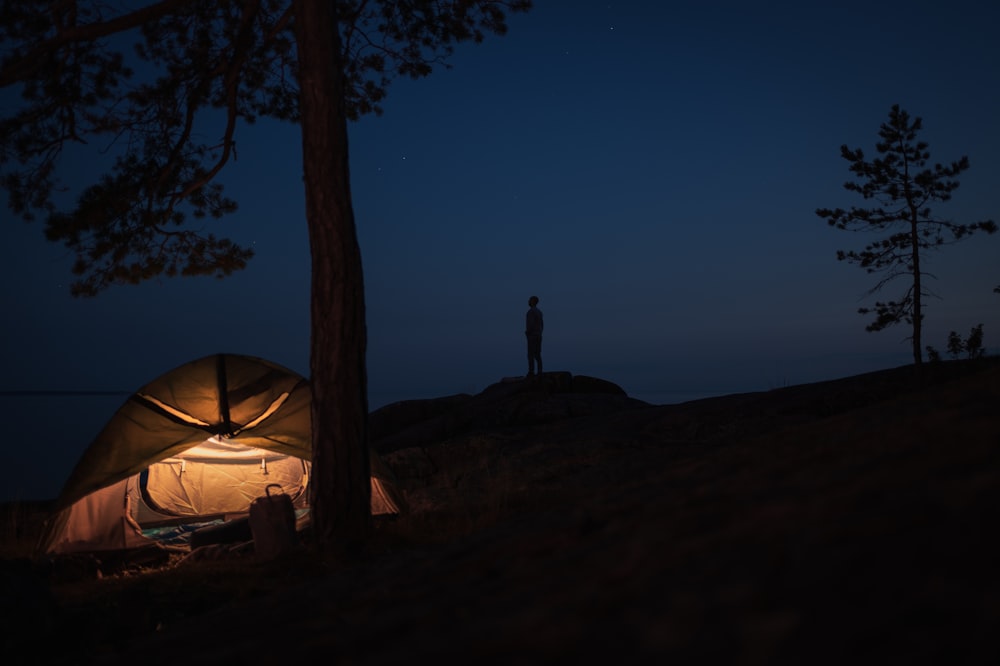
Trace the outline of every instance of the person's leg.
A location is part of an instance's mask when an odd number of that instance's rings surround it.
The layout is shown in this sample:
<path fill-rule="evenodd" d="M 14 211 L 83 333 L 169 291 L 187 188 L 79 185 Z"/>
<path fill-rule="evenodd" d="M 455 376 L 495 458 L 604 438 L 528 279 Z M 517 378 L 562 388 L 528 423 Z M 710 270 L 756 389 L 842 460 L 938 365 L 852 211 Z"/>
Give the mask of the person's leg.
<path fill-rule="evenodd" d="M 541 374 L 542 369 L 540 351 L 541 339 L 537 336 L 528 336 L 528 356 L 529 370 L 528 375 L 531 376 L 535 374 L 535 367 L 537 363 L 538 373 Z"/>

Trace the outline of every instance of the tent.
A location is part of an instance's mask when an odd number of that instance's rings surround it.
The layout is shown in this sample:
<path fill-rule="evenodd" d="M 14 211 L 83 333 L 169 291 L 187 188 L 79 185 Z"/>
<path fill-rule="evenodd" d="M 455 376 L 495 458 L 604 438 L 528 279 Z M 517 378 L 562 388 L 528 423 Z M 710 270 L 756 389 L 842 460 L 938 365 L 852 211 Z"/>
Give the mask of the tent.
<path fill-rule="evenodd" d="M 38 547 L 44 555 L 130 549 L 178 539 L 182 533 L 247 517 L 252 500 L 275 490 L 274 484 L 291 497 L 298 517 L 308 521 L 308 487 L 311 462 L 311 392 L 307 380 L 291 370 L 259 358 L 229 354 L 217 354 L 184 364 L 140 388 L 123 403 L 83 454 L 64 485 Z M 387 468 L 371 450 L 372 514 L 399 514 L 404 505 Z"/>

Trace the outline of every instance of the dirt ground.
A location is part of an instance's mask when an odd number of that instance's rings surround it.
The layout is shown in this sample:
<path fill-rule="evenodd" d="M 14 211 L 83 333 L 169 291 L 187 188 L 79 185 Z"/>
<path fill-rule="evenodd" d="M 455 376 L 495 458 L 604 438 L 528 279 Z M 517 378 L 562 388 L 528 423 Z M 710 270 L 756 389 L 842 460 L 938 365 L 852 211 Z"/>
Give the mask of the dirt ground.
<path fill-rule="evenodd" d="M 196 593 L 179 578 L 167 597 L 152 586 L 129 586 L 88 621 L 105 628 L 99 640 L 71 627 L 87 604 L 58 595 L 32 641 L 17 663 L 174 664 L 278 663 L 316 657 L 327 663 L 383 665 L 447 660 L 481 664 L 642 663 L 807 664 L 1000 664 L 1000 549 L 993 534 L 1000 523 L 1000 365 L 957 373 L 911 388 L 901 371 L 676 405 L 642 407 L 459 434 L 443 442 L 387 451 L 417 516 L 428 527 L 436 510 L 474 526 L 461 538 L 388 540 L 366 558 L 331 563 L 295 558 L 265 565 L 231 564 L 252 569 L 252 590 L 241 596 L 229 590 L 225 602 L 179 612 L 182 595 Z"/>

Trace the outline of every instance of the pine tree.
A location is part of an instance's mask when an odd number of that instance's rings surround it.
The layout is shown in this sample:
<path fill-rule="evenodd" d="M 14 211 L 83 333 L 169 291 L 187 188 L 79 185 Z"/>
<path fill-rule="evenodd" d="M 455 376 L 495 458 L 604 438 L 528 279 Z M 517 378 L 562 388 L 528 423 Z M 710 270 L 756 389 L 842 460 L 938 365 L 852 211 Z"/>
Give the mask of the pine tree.
<path fill-rule="evenodd" d="M 872 333 L 903 322 L 912 326 L 911 341 L 915 367 L 920 370 L 922 359 L 921 333 L 924 314 L 923 297 L 930 295 L 924 280 L 929 276 L 922 263 L 928 252 L 963 239 L 978 231 L 994 234 L 998 226 L 991 220 L 962 224 L 935 217 L 929 204 L 947 202 L 959 184 L 955 178 L 971 166 L 965 156 L 947 166 L 937 163 L 928 168 L 930 157 L 927 143 L 916 140 L 923 123 L 920 118 L 911 119 L 907 112 L 894 105 L 889 112 L 889 120 L 881 125 L 876 150 L 879 156 L 868 162 L 861 148 L 852 150 L 845 145 L 841 146 L 841 156 L 848 161 L 856 180 L 845 182 L 844 187 L 874 204 L 871 208 L 817 209 L 815 213 L 837 229 L 883 234 L 860 250 L 838 250 L 837 259 L 858 265 L 869 273 L 881 275 L 869 294 L 874 294 L 892 282 L 902 278 L 906 285 L 901 295 L 894 300 L 876 301 L 874 308 L 862 307 L 857 311 L 864 315 L 874 313 L 875 317 L 865 328 Z"/>

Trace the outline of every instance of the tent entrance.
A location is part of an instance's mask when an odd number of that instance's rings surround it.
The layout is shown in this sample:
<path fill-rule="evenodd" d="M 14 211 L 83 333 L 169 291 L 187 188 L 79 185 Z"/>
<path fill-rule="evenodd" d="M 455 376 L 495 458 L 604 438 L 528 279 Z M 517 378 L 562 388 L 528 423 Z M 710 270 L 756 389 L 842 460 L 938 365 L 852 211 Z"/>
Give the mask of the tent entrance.
<path fill-rule="evenodd" d="M 164 516 L 190 518 L 247 513 L 251 502 L 264 494 L 267 486 L 277 483 L 296 505 L 301 505 L 306 499 L 310 463 L 303 459 L 269 450 L 245 446 L 226 440 L 213 437 L 204 442 L 170 458 L 152 464 L 139 476 L 139 489 L 143 502 L 153 511 Z M 137 514 L 136 519 L 140 525 L 150 522 Z"/>

